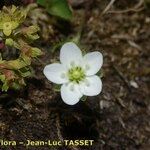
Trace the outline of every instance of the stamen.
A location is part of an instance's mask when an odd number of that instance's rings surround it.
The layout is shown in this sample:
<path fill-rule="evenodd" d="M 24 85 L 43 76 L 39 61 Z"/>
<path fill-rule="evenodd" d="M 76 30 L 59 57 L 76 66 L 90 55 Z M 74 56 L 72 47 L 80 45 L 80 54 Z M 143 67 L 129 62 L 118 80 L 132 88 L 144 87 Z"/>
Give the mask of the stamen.
<path fill-rule="evenodd" d="M 84 80 L 85 76 L 85 74 L 84 69 L 83 69 L 79 66 L 75 67 L 71 67 L 73 68 L 69 69 L 68 74 L 69 80 L 72 82 L 79 84 L 80 82 L 80 81 Z"/>

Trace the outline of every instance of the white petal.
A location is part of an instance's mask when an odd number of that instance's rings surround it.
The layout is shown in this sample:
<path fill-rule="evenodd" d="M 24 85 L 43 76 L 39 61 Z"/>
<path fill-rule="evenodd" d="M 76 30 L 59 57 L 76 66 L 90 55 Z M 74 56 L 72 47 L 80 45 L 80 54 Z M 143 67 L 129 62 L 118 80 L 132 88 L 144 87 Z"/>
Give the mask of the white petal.
<path fill-rule="evenodd" d="M 86 80 L 80 84 L 81 92 L 84 94 L 82 95 L 91 96 L 95 96 L 99 94 L 100 94 L 100 93 L 102 89 L 102 84 L 101 80 L 98 76 L 94 75 L 95 76 L 86 77 Z"/>
<path fill-rule="evenodd" d="M 51 81 L 52 82 L 57 83 L 55 84 L 60 84 L 68 82 L 68 77 L 67 79 L 66 72 L 67 72 L 65 68 L 62 64 L 57 63 L 53 63 L 55 64 L 52 64 L 45 66 L 44 70 L 43 71 L 43 72 L 47 79 Z"/>
<path fill-rule="evenodd" d="M 61 63 L 67 65 L 67 66 L 71 64 L 69 63 L 80 63 L 80 62 L 82 58 L 82 53 L 80 49 L 78 48 L 76 44 L 72 42 L 67 42 L 69 43 L 64 44 L 61 49 L 60 52 L 60 59 Z"/>
<path fill-rule="evenodd" d="M 69 83 L 67 84 L 63 84 L 61 87 L 61 95 L 62 99 L 66 104 L 70 105 L 74 105 L 79 102 L 80 98 L 83 96 L 79 90 L 79 86 L 77 85 L 71 84 L 73 83 Z"/>
<path fill-rule="evenodd" d="M 86 71 L 86 75 L 88 75 L 88 76 L 96 74 L 100 69 L 103 63 L 103 57 L 101 53 L 99 52 L 92 52 L 87 54 L 86 54 L 83 59 L 84 61 L 84 66 Z"/>

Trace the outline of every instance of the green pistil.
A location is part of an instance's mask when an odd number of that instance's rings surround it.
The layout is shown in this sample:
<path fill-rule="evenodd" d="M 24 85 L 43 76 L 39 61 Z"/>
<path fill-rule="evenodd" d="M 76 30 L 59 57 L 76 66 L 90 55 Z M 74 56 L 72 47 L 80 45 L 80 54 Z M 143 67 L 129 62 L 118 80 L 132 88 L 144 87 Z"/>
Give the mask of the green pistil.
<path fill-rule="evenodd" d="M 71 68 L 68 72 L 69 80 L 72 82 L 78 83 L 83 80 L 85 79 L 85 74 L 84 70 L 80 67 L 75 67 Z"/>

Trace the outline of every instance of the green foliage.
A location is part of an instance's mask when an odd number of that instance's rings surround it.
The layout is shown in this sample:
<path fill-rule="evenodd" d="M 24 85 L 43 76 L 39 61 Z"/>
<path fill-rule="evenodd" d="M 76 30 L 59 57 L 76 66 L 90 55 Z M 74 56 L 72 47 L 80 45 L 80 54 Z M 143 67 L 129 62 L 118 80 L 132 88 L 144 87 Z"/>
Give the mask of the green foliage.
<path fill-rule="evenodd" d="M 29 8 L 18 8 L 15 6 L 10 7 L 3 7 L 2 11 L 0 11 L 0 32 L 1 38 L 6 47 L 10 49 L 10 51 L 13 51 L 13 49 L 19 50 L 19 57 L 16 59 L 8 60 L 4 58 L 3 57 L 2 53 L 0 51 L 0 89 L 3 91 L 7 91 L 9 88 L 18 89 L 25 85 L 25 78 L 32 76 L 32 71 L 31 67 L 32 59 L 42 55 L 42 51 L 38 48 L 36 47 L 32 47 L 30 44 L 35 40 L 39 38 L 38 34 L 36 33 L 39 31 L 39 27 L 37 25 L 33 25 L 28 27 L 23 27 L 23 23 L 25 20 L 29 10 Z"/>
<path fill-rule="evenodd" d="M 54 86 L 54 91 L 56 92 L 60 92 L 61 86 L 56 84 Z"/>
<path fill-rule="evenodd" d="M 47 12 L 52 15 L 59 17 L 66 20 L 70 20 L 72 17 L 72 11 L 67 1 L 68 0 L 37 0 L 37 3 L 42 6 L 46 8 Z"/>

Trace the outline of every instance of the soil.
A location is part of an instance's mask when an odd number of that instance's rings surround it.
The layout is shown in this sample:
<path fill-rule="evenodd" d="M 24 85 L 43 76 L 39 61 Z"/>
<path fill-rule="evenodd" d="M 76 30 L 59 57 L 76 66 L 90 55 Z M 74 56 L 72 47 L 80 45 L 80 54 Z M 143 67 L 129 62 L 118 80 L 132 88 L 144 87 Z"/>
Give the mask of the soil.
<path fill-rule="evenodd" d="M 74 19 L 69 27 L 65 26 L 64 29 L 70 28 L 69 37 L 75 35 L 82 27 L 81 47 L 88 52 L 98 50 L 104 55 L 104 63 L 102 69 L 102 73 L 103 89 L 101 95 L 94 97 L 88 97 L 86 101 L 80 101 L 76 106 L 68 106 L 62 102 L 59 92 L 54 91 L 54 85 L 47 80 L 42 73 L 42 70 L 45 64 L 53 63 L 55 57 L 57 59 L 59 55 L 59 51 L 52 53 L 45 51 L 46 55 L 42 56 L 41 61 L 44 64 L 38 63 L 34 64 L 36 78 L 28 79 L 27 83 L 27 87 L 20 91 L 8 91 L 8 97 L 0 98 L 0 139 L 21 141 L 32 140 L 53 140 L 76 139 L 93 139 L 94 143 L 93 146 L 87 147 L 42 147 L 29 147 L 28 149 L 35 150 L 82 150 L 150 150 L 150 144 L 150 89 L 149 85 L 150 79 L 150 70 L 149 66 L 150 58 L 150 11 L 145 7 L 138 11 L 129 9 L 134 7 L 138 1 L 122 0 L 115 2 L 108 12 L 102 15 L 103 10 L 104 10 L 110 1 L 104 0 L 98 0 L 90 1 L 86 0 L 79 3 L 72 2 L 74 9 Z M 16 147 L 0 147 L 0 150 L 23 150 L 28 148 L 20 145 Z M 60 37 L 67 37 L 60 31 L 59 31 Z"/>

